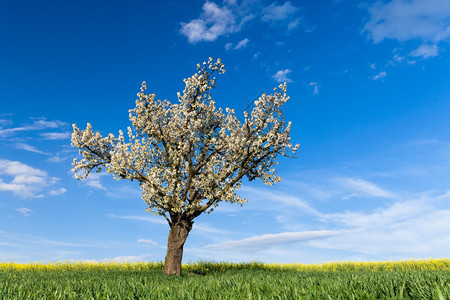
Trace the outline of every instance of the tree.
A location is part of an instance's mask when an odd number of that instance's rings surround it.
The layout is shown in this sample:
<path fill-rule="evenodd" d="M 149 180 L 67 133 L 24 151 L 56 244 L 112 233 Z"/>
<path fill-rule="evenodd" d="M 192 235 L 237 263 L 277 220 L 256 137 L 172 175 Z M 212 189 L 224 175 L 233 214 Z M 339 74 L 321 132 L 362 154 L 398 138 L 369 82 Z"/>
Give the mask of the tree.
<path fill-rule="evenodd" d="M 73 164 L 76 179 L 84 179 L 94 170 L 99 173 L 104 169 L 113 175 L 116 180 L 127 179 L 138 181 L 142 192 L 142 198 L 148 206 L 146 211 L 165 217 L 170 227 L 164 269 L 164 273 L 180 275 L 183 247 L 196 217 L 204 213 L 211 213 L 221 201 L 243 204 L 247 200 L 236 195 L 235 191 L 240 187 L 244 176 L 251 180 L 262 179 L 264 183 L 270 185 L 281 180 L 273 167 L 277 164 L 275 160 L 278 155 L 294 157 L 299 145 L 293 146 L 290 142 L 290 134 L 291 122 L 285 123 L 281 108 L 289 98 L 286 94 L 286 84 L 280 84 L 272 95 L 263 94 L 254 103 L 252 113 L 244 112 L 244 119 L 243 123 L 236 117 L 234 109 L 226 108 L 225 114 L 221 108 L 217 109 L 211 97 L 211 90 L 215 85 L 215 73 L 223 74 L 225 69 L 219 58 L 215 63 L 210 57 L 208 61 L 197 65 L 197 71 L 192 77 L 184 79 L 185 87 L 183 94 L 177 93 L 179 103 L 172 103 L 167 100 L 155 100 L 155 94 L 145 94 L 147 87 L 143 81 L 134 109 L 129 110 L 129 117 L 133 127 L 128 127 L 128 141 L 126 142 L 122 130 L 116 138 L 112 133 L 105 137 L 92 130 L 92 126 L 88 122 L 85 130 L 81 130 L 73 123 L 72 145 L 78 148 L 83 158 L 78 161 L 75 157 Z"/>

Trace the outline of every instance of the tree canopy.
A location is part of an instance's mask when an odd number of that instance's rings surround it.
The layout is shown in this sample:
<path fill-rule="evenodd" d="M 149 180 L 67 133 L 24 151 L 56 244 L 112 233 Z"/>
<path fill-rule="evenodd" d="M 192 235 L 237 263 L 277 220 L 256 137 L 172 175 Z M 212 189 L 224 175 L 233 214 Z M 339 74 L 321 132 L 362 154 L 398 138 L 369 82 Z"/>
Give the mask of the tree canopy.
<path fill-rule="evenodd" d="M 132 126 L 128 127 L 126 140 L 122 131 L 116 136 L 111 133 L 104 137 L 98 132 L 94 132 L 90 124 L 82 131 L 73 123 L 72 145 L 79 149 L 82 159 L 74 159 L 73 164 L 76 178 L 84 179 L 93 171 L 99 172 L 104 169 L 113 175 L 115 179 L 127 179 L 139 181 L 143 199 L 147 205 L 147 211 L 165 217 L 172 231 L 177 226 L 186 227 L 187 231 L 181 245 L 181 256 L 184 242 L 193 225 L 193 219 L 205 212 L 210 214 L 221 201 L 243 204 L 247 200 L 235 194 L 240 187 L 245 176 L 250 180 L 262 179 L 264 183 L 270 185 L 281 180 L 275 169 L 277 155 L 294 157 L 299 145 L 293 146 L 290 141 L 291 122 L 286 123 L 281 108 L 289 99 L 286 93 L 287 87 L 285 83 L 275 88 L 273 94 L 263 94 L 255 102 L 251 112 L 243 112 L 243 123 L 237 117 L 234 109 L 217 109 L 210 93 L 216 82 L 215 74 L 225 74 L 224 65 L 219 58 L 215 63 L 211 57 L 207 62 L 197 65 L 197 72 L 189 78 L 184 79 L 185 87 L 182 93 L 177 93 L 178 102 L 172 103 L 167 100 L 156 100 L 156 94 L 146 94 L 147 84 L 143 81 L 134 109 L 129 110 L 129 116 Z M 169 233 L 168 256 L 170 245 L 170 233 Z M 180 273 L 178 269 L 172 273 Z"/>

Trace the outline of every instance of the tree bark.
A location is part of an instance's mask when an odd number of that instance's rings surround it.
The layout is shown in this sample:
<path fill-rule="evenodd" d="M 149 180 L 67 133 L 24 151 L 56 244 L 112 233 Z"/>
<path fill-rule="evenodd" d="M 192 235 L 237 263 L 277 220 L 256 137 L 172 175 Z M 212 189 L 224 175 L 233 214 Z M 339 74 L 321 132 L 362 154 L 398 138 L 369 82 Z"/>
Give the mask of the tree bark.
<path fill-rule="evenodd" d="M 167 249 L 165 260 L 164 269 L 165 274 L 181 276 L 181 266 L 183 254 L 183 247 L 188 235 L 191 230 L 193 225 L 193 221 L 187 220 L 182 219 L 171 224 L 171 227 L 169 233 Z"/>

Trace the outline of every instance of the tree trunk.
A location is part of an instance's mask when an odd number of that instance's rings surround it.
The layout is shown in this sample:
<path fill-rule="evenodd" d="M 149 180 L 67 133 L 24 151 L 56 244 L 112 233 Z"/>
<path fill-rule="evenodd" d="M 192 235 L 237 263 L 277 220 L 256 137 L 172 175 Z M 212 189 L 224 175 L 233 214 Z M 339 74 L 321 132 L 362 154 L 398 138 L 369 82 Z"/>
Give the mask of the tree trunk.
<path fill-rule="evenodd" d="M 164 274 L 177 275 L 181 275 L 181 265 L 183 253 L 183 247 L 188 235 L 192 228 L 193 221 L 187 220 L 180 220 L 172 224 L 169 233 L 167 249 L 165 260 L 164 269 Z"/>

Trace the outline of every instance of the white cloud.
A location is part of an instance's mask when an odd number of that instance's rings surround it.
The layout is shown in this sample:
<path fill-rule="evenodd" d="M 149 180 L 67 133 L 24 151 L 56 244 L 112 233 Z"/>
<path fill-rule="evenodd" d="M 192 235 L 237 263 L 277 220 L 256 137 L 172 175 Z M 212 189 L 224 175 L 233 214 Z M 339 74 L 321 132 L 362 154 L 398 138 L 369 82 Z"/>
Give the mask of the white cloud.
<path fill-rule="evenodd" d="M 26 237 L 19 239 L 25 242 L 34 244 L 38 245 L 47 246 L 51 245 L 52 246 L 73 247 L 86 247 L 93 248 L 104 247 L 103 245 L 91 244 L 76 243 L 59 241 L 45 238 L 40 236 L 31 235 L 27 235 Z"/>
<path fill-rule="evenodd" d="M 100 180 L 102 176 L 106 176 L 109 174 L 101 173 L 90 173 L 87 178 L 82 181 L 83 182 L 87 185 L 93 188 L 103 190 L 108 190 L 101 184 Z"/>
<path fill-rule="evenodd" d="M 449 200 L 450 195 L 446 193 L 445 195 L 431 196 L 423 196 L 416 199 L 396 202 L 383 208 L 377 208 L 369 212 L 348 212 L 326 215 L 328 220 L 353 228 L 363 228 L 364 232 L 356 233 L 352 236 L 345 236 L 333 238 L 327 241 L 312 241 L 307 245 L 322 248 L 346 250 L 362 254 L 367 254 L 373 257 L 384 257 L 384 259 L 396 259 L 409 257 L 416 258 L 443 257 L 450 247 L 450 235 L 447 230 L 450 226 L 450 210 L 442 207 L 442 204 Z"/>
<path fill-rule="evenodd" d="M 264 9 L 263 12 L 262 21 L 278 21 L 287 19 L 291 16 L 299 9 L 292 5 L 290 1 L 286 1 L 283 5 L 277 5 L 276 2 L 273 3 Z"/>
<path fill-rule="evenodd" d="M 31 209 L 25 208 L 19 208 L 15 210 L 17 211 L 24 215 L 25 216 L 30 216 L 32 211 Z"/>
<path fill-rule="evenodd" d="M 384 71 L 382 71 L 377 74 L 372 76 L 371 79 L 376 80 L 382 79 L 386 77 L 387 75 L 388 74 Z"/>
<path fill-rule="evenodd" d="M 436 46 L 438 45 L 428 44 L 423 44 L 409 53 L 411 54 L 409 55 L 416 57 L 422 57 L 425 59 L 430 57 L 434 57 L 438 55 L 439 53 L 439 48 Z"/>
<path fill-rule="evenodd" d="M 11 125 L 12 123 L 12 121 L 7 119 L 0 119 L 0 125 Z"/>
<path fill-rule="evenodd" d="M 404 61 L 405 59 L 405 57 L 400 55 L 401 54 L 396 53 L 393 57 L 393 60 L 398 63 L 400 63 Z"/>
<path fill-rule="evenodd" d="M 36 129 L 34 130 L 42 129 L 53 128 L 57 128 L 68 125 L 68 123 L 57 120 L 53 121 L 48 121 L 44 118 L 34 121 L 33 123 L 30 127 L 30 129 Z"/>
<path fill-rule="evenodd" d="M 14 244 L 6 242 L 0 242 L 1 247 L 2 246 L 13 247 L 18 247 L 18 245 L 16 244 Z M 14 255 L 2 255 L 2 257 L 11 257 Z"/>
<path fill-rule="evenodd" d="M 281 208 L 284 212 L 287 206 L 291 212 L 295 208 L 300 209 L 300 211 L 314 216 L 321 217 L 323 213 L 321 213 L 311 206 L 305 201 L 296 196 L 291 195 L 285 193 L 275 192 L 265 189 L 259 189 L 245 186 L 241 188 L 241 191 L 245 193 L 245 198 L 250 199 L 259 199 L 259 201 L 265 199 L 273 203 L 274 201 L 283 205 L 276 204 L 277 208 Z"/>
<path fill-rule="evenodd" d="M 16 150 L 17 149 L 23 150 L 40 154 L 47 155 L 51 155 L 51 154 L 44 152 L 36 148 L 35 146 L 29 145 L 25 143 L 16 143 L 15 146 Z"/>
<path fill-rule="evenodd" d="M 247 45 L 249 41 L 249 40 L 250 39 L 246 38 L 242 40 L 234 47 L 234 50 L 239 50 L 237 49 L 245 48 Z"/>
<path fill-rule="evenodd" d="M 292 30 L 296 28 L 300 25 L 300 18 L 298 18 L 294 20 L 290 22 L 289 22 L 288 26 L 288 30 Z"/>
<path fill-rule="evenodd" d="M 277 5 L 275 2 L 266 7 L 261 8 L 261 4 L 257 1 L 243 1 L 238 5 L 236 1 L 225 1 L 220 5 L 210 1 L 206 1 L 203 6 L 201 15 L 196 19 L 194 19 L 187 23 L 183 22 L 181 24 L 180 33 L 187 37 L 189 42 L 193 44 L 202 41 L 215 41 L 218 37 L 240 31 L 246 23 L 252 20 L 257 16 L 261 16 L 260 20 L 264 22 L 270 22 L 271 24 L 287 26 L 288 30 L 290 31 L 298 27 L 301 23 L 301 18 L 295 16 L 299 9 L 292 5 L 289 0 L 282 5 Z M 227 43 L 224 47 L 228 50 L 231 49 L 231 44 Z"/>
<path fill-rule="evenodd" d="M 355 193 L 350 193 L 352 194 L 346 194 L 341 198 L 344 200 L 348 200 L 352 198 L 357 196 L 359 194 Z"/>
<path fill-rule="evenodd" d="M 321 258 L 326 260 L 339 259 L 349 260 L 353 257 L 360 257 L 365 260 L 385 260 L 396 259 L 441 257 L 446 255 L 450 246 L 450 235 L 448 231 L 450 227 L 450 211 L 449 207 L 450 191 L 445 191 L 438 194 L 432 192 L 407 194 L 385 190 L 374 183 L 358 179 L 344 177 L 337 179 L 324 179 L 332 185 L 321 185 L 323 189 L 331 192 L 331 197 L 316 203 L 321 207 L 322 211 L 312 210 L 316 213 L 300 217 L 296 208 L 302 206 L 296 199 L 302 198 L 303 186 L 293 190 L 291 194 L 279 194 L 264 190 L 259 194 L 253 191 L 252 197 L 245 196 L 249 201 L 249 206 L 255 198 L 259 200 L 259 205 L 269 210 L 279 212 L 276 216 L 277 221 L 283 224 L 285 229 L 297 232 L 309 230 L 302 221 L 306 218 L 316 217 L 317 227 L 322 229 L 324 224 L 328 227 L 333 228 L 333 232 L 348 230 L 348 234 L 330 236 L 325 239 L 314 239 L 302 241 L 302 245 L 283 245 L 290 241 L 289 236 L 268 235 L 264 234 L 250 239 L 237 240 L 226 242 L 222 241 L 208 246 L 210 250 L 225 253 L 227 249 L 236 249 L 244 251 L 242 255 L 254 256 L 271 260 L 270 252 L 274 250 L 284 252 L 283 261 L 290 261 L 295 260 L 300 256 L 303 260 L 317 261 Z M 367 203 L 353 201 L 351 205 L 343 203 L 342 194 L 350 198 L 356 193 L 347 193 L 355 190 L 359 196 L 368 195 L 379 197 L 384 197 L 383 201 Z M 276 203 L 274 207 L 267 205 L 266 198 Z M 334 250 L 344 250 L 339 252 L 344 256 L 333 256 Z M 309 257 L 305 245 L 313 252 Z M 243 186 L 244 193 L 249 189 Z M 303 200 L 303 206 L 309 206 Z M 295 233 L 291 238 L 295 242 Z M 309 200 L 316 197 L 305 197 Z"/>
<path fill-rule="evenodd" d="M 69 124 L 64 122 L 56 120 L 57 121 L 48 121 L 45 119 L 37 119 L 39 120 L 34 120 L 32 124 L 19 127 L 3 129 L 0 129 L 0 137 L 5 136 L 7 136 L 13 134 L 17 132 L 24 131 L 39 130 L 43 130 L 51 128 L 58 128 L 67 126 Z"/>
<path fill-rule="evenodd" d="M 6 182 L 0 177 L 0 191 L 11 191 L 16 195 L 23 198 L 33 198 L 39 196 L 39 193 L 48 185 L 51 180 L 48 176 L 46 172 L 34 168 L 17 161 L 4 160 L 0 159 L 0 175 L 12 176 L 13 178 L 10 182 Z"/>
<path fill-rule="evenodd" d="M 67 189 L 63 188 L 58 188 L 60 189 L 52 190 L 49 192 L 49 195 L 54 196 L 63 194 L 67 192 Z"/>
<path fill-rule="evenodd" d="M 301 18 L 296 16 L 299 9 L 292 5 L 290 1 L 286 1 L 283 5 L 279 5 L 275 2 L 266 7 L 262 10 L 262 14 L 261 21 L 270 23 L 271 25 L 282 26 L 286 26 L 289 32 L 299 27 L 302 22 Z M 305 29 L 305 32 L 310 32 L 314 29 Z"/>
<path fill-rule="evenodd" d="M 71 133 L 69 132 L 49 132 L 47 133 L 43 133 L 39 134 L 45 139 L 50 140 L 69 139 L 70 139 Z"/>
<path fill-rule="evenodd" d="M 426 192 L 420 193 L 392 190 L 375 181 L 362 180 L 358 177 L 340 176 L 329 170 L 319 170 L 312 172 L 299 172 L 292 181 L 286 179 L 271 189 L 242 187 L 241 194 L 250 201 L 238 210 L 245 210 L 244 215 L 248 212 L 259 213 L 258 217 L 262 220 L 260 224 L 253 224 L 256 231 L 252 240 L 245 239 L 237 228 L 238 235 L 229 234 L 230 238 L 221 237 L 210 244 L 203 252 L 197 249 L 199 258 L 206 257 L 219 257 L 241 261 L 245 259 L 259 259 L 265 261 L 281 260 L 288 262 L 300 259 L 304 262 L 312 262 L 338 260 L 349 260 L 356 257 L 362 260 L 383 260 L 413 258 L 445 257 L 450 247 L 450 201 L 450 192 L 446 189 L 442 192 Z M 309 232 L 328 228 L 333 231 L 356 230 L 347 234 L 332 236 L 323 239 L 305 240 L 295 245 L 295 238 L 291 245 L 288 237 L 266 235 L 266 233 L 283 232 Z M 326 197 L 309 192 L 302 183 L 301 178 L 315 182 L 314 189 L 320 189 L 327 193 Z M 265 218 L 276 220 L 270 232 L 258 231 L 266 224 L 271 222 Z M 398 174 L 388 180 L 394 185 L 402 180 Z M 435 145 L 435 140 L 418 141 L 427 145 Z M 372 201 L 363 200 L 368 195 L 374 197 L 383 197 Z M 408 171 L 407 183 L 412 178 Z M 289 191 L 281 194 L 280 190 Z M 356 193 L 359 198 L 352 198 Z M 277 251 L 280 256 L 274 256 Z M 364 170 L 371 169 L 363 166 Z"/>
<path fill-rule="evenodd" d="M 47 161 L 53 163 L 57 163 L 67 160 L 67 157 L 64 157 L 56 155 L 55 156 L 51 156 Z"/>
<path fill-rule="evenodd" d="M 148 245 L 153 246 L 159 246 L 159 244 L 158 243 L 153 241 L 149 239 L 138 239 L 137 242 L 139 243 Z"/>
<path fill-rule="evenodd" d="M 188 23 L 181 23 L 181 27 L 180 32 L 187 37 L 190 43 L 195 43 L 201 41 L 215 41 L 219 36 L 238 31 L 241 27 L 236 22 L 236 18 L 232 11 L 226 6 L 221 7 L 214 3 L 207 1 L 203 6 L 203 12 L 199 18 L 192 20 Z"/>
<path fill-rule="evenodd" d="M 365 25 L 363 30 L 369 32 L 374 42 L 378 43 L 386 39 L 394 39 L 400 42 L 411 40 L 420 40 L 428 45 L 426 49 L 421 46 L 413 53 L 424 58 L 436 56 L 438 51 L 437 44 L 443 41 L 448 41 L 450 37 L 450 2 L 447 0 L 394 0 L 388 3 L 378 2 L 369 7 L 370 20 Z M 424 55 L 420 55 L 422 50 Z"/>
<path fill-rule="evenodd" d="M 9 191 L 22 198 L 44 198 L 44 192 L 50 184 L 51 185 L 56 184 L 59 179 L 55 177 L 49 177 L 47 172 L 34 168 L 20 162 L 0 159 L 0 175 L 2 176 L 0 179 L 0 191 Z M 61 188 L 48 193 L 51 195 L 54 193 L 60 193 L 66 189 Z"/>
<path fill-rule="evenodd" d="M 344 186 L 350 189 L 358 191 L 370 196 L 394 199 L 398 197 L 393 193 L 386 190 L 382 189 L 375 184 L 361 179 L 347 178 L 339 178 L 335 180 L 340 183 Z"/>
<path fill-rule="evenodd" d="M 319 89 L 319 87 L 317 82 L 310 82 L 309 85 L 313 87 L 314 87 L 313 95 L 318 95 L 319 93 L 318 87 Z"/>
<path fill-rule="evenodd" d="M 229 42 L 225 44 L 225 49 L 228 50 L 232 48 L 232 44 L 233 43 Z"/>
<path fill-rule="evenodd" d="M 318 27 L 316 26 L 310 26 L 312 27 L 305 28 L 304 32 L 307 33 L 311 33 Z"/>
<path fill-rule="evenodd" d="M 293 81 L 286 76 L 292 72 L 292 71 L 288 69 L 284 69 L 286 70 L 281 70 L 277 71 L 275 75 L 273 75 L 273 78 L 278 82 L 291 82 Z"/>
<path fill-rule="evenodd" d="M 168 224 L 166 220 L 159 216 L 151 216 L 147 217 L 143 216 L 120 216 L 112 214 L 109 214 L 108 217 L 119 219 L 137 221 L 141 221 L 153 223 L 157 224 L 166 225 Z"/>
<path fill-rule="evenodd" d="M 309 240 L 318 239 L 323 239 L 336 236 L 351 233 L 356 231 L 352 230 L 341 230 L 337 231 L 323 230 L 318 231 L 292 232 L 279 233 L 277 234 L 266 234 L 252 237 L 240 240 L 235 240 L 217 244 L 213 244 L 205 246 L 205 248 L 235 249 L 240 250 L 259 250 L 266 249 L 273 246 L 278 246 L 282 244 L 304 242 Z"/>
<path fill-rule="evenodd" d="M 128 186 L 124 186 L 116 187 L 112 188 L 105 193 L 105 196 L 112 198 L 124 199 L 128 199 L 132 198 L 136 199 L 140 199 L 142 195 L 141 191 L 138 185 L 134 185 L 132 184 Z"/>
<path fill-rule="evenodd" d="M 214 235 L 221 234 L 219 235 L 229 234 L 229 232 L 225 230 L 215 228 L 209 224 L 207 224 L 199 222 L 194 222 L 193 229 L 191 230 L 199 231 L 202 233 L 209 234 L 207 235 L 214 234 Z"/>
<path fill-rule="evenodd" d="M 1 137 L 13 134 L 13 133 L 21 131 L 24 131 L 29 130 L 25 127 L 15 127 L 17 128 L 0 129 L 0 137 Z"/>
<path fill-rule="evenodd" d="M 396 202 L 384 208 L 377 208 L 368 213 L 362 212 L 348 211 L 343 213 L 329 214 L 324 215 L 324 218 L 328 220 L 332 220 L 337 223 L 354 228 L 363 228 L 367 230 L 370 229 L 383 227 L 403 222 L 409 219 L 417 217 L 424 213 L 430 212 L 433 208 L 431 205 L 419 200 L 409 200 L 411 201 Z"/>

